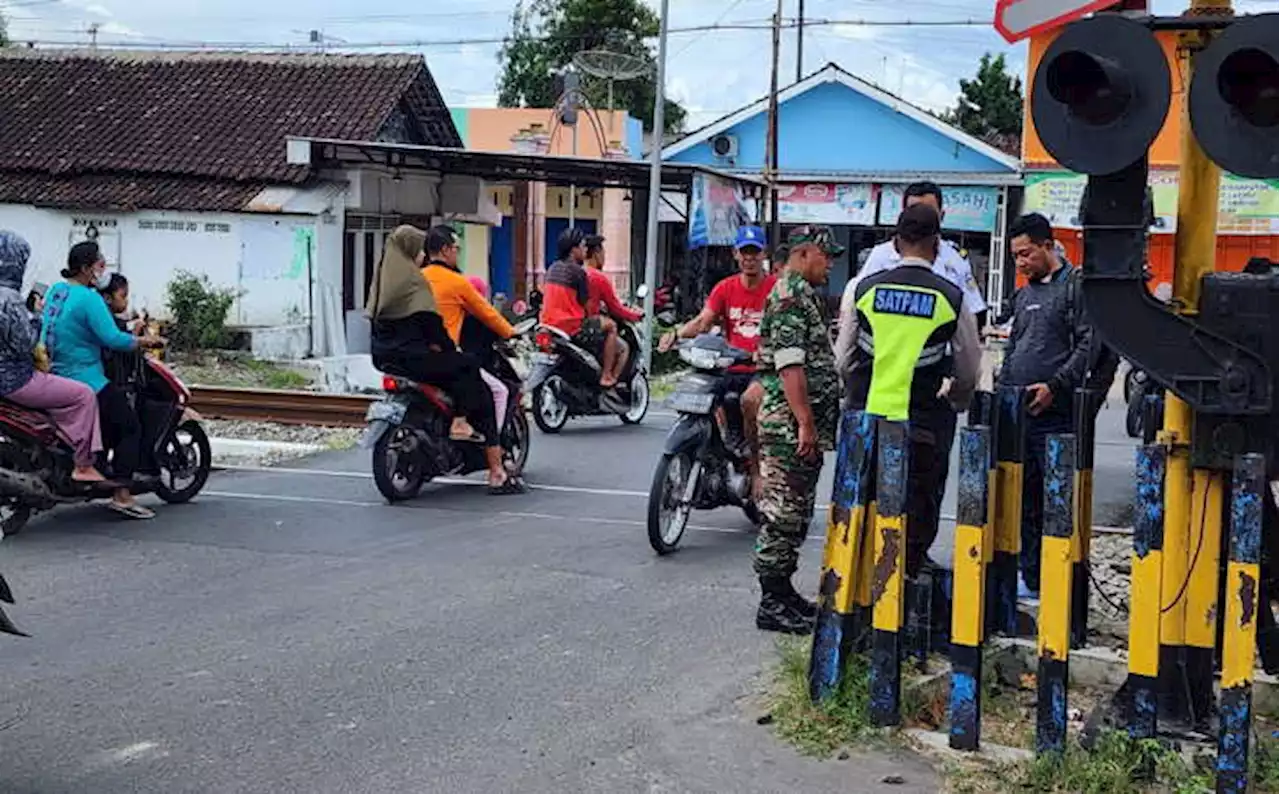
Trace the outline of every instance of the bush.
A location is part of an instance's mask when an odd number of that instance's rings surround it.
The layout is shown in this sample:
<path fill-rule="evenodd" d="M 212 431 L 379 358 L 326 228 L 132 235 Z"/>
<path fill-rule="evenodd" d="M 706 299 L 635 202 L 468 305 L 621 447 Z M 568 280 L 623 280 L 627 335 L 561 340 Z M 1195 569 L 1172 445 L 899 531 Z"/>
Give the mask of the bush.
<path fill-rule="evenodd" d="M 167 306 L 172 318 L 170 329 L 170 343 L 175 349 L 187 351 L 221 348 L 227 344 L 230 336 L 226 327 L 227 315 L 233 303 L 240 294 L 236 289 L 213 286 L 208 277 L 179 270 L 167 286 Z"/>

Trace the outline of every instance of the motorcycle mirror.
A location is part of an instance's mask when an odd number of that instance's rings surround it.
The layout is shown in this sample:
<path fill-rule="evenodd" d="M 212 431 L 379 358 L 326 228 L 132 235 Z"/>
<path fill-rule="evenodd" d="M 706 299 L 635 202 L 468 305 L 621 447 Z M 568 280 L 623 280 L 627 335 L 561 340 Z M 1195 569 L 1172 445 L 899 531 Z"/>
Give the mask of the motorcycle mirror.
<path fill-rule="evenodd" d="M 647 296 L 649 292 L 649 288 L 647 284 L 642 284 L 637 288 L 636 293 L 637 298 L 642 300 Z"/>

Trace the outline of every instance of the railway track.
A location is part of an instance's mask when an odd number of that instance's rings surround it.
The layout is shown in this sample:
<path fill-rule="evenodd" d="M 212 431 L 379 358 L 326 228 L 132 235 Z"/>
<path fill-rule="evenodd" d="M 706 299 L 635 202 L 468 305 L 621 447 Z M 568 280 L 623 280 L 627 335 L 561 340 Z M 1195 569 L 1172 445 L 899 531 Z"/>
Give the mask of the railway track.
<path fill-rule="evenodd" d="M 203 416 L 216 419 L 267 421 L 285 424 L 357 427 L 364 425 L 367 408 L 375 398 L 371 396 L 332 394 L 312 392 L 232 387 L 194 386 L 192 390 L 192 407 Z"/>

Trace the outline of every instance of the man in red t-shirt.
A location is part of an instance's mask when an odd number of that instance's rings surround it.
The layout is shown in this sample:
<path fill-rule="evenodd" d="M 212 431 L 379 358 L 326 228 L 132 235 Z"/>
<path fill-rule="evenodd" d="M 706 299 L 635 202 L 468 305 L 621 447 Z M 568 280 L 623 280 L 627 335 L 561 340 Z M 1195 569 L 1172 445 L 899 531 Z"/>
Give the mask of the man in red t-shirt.
<path fill-rule="evenodd" d="M 741 272 L 721 280 L 712 290 L 701 312 L 677 331 L 668 333 L 660 342 L 659 350 L 669 350 L 677 338 L 692 338 L 717 326 L 723 327 L 726 341 L 731 345 L 754 355 L 757 350 L 765 300 L 775 281 L 775 277 L 764 272 L 766 238 L 763 230 L 756 226 L 743 226 L 738 230 L 734 255 Z M 724 380 L 725 391 L 739 394 L 742 411 L 743 433 L 755 459 L 755 418 L 763 392 L 755 380 L 756 368 L 754 362 L 732 366 Z M 729 425 L 733 418 L 723 417 Z"/>
<path fill-rule="evenodd" d="M 616 322 L 638 322 L 643 316 L 643 312 L 630 309 L 619 301 L 611 281 L 602 271 L 605 263 L 604 237 L 599 235 L 588 235 L 585 240 L 586 250 L 586 258 L 584 262 L 588 283 L 588 296 L 585 307 L 586 316 L 611 318 Z M 616 340 L 616 353 L 614 367 L 610 375 L 616 382 L 627 362 L 629 354 L 628 346 L 619 334 Z"/>

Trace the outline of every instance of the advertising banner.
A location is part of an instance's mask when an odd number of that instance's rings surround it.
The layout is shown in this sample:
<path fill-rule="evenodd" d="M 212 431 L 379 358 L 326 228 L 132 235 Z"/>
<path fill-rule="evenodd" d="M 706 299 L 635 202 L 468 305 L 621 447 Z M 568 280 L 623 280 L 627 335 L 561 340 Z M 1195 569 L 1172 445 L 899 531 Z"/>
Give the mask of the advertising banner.
<path fill-rule="evenodd" d="M 695 174 L 692 183 L 688 229 L 688 245 L 691 250 L 709 246 L 729 246 L 733 244 L 739 227 L 753 221 L 754 213 L 742 187 L 734 182 L 703 174 Z"/>
<path fill-rule="evenodd" d="M 1254 180 L 1223 173 L 1219 196 L 1218 233 L 1236 235 L 1277 235 L 1280 231 L 1277 215 L 1280 210 L 1280 193 L 1274 180 Z M 1087 179 L 1084 175 L 1067 172 L 1027 173 L 1023 212 L 1037 212 L 1046 216 L 1055 228 L 1080 229 L 1079 204 Z M 1151 229 L 1151 233 L 1170 234 L 1175 233 L 1178 195 L 1178 177 L 1175 171 L 1159 170 L 1149 173 L 1148 182 L 1151 187 L 1156 219 Z"/>
<path fill-rule="evenodd" d="M 944 186 L 942 190 L 944 207 L 943 228 L 949 230 L 991 233 L 995 228 L 998 200 L 998 189 L 993 187 L 975 186 Z M 879 226 L 894 226 L 903 204 L 904 185 L 884 185 L 880 187 Z"/>
<path fill-rule="evenodd" d="M 862 183 L 846 184 L 816 183 L 779 184 L 778 193 L 779 218 L 781 222 L 791 224 L 814 223 L 830 225 L 852 225 L 869 226 L 874 225 L 876 202 L 876 190 L 874 185 Z"/>

